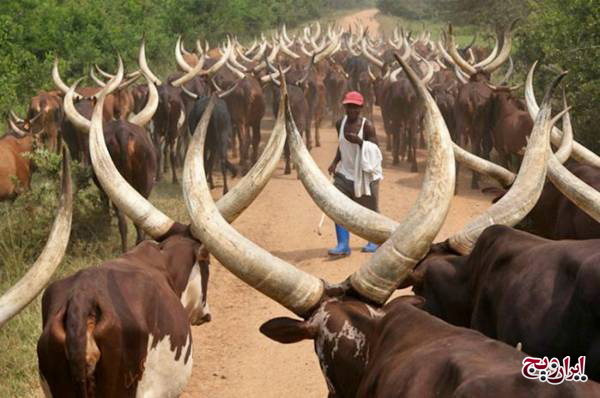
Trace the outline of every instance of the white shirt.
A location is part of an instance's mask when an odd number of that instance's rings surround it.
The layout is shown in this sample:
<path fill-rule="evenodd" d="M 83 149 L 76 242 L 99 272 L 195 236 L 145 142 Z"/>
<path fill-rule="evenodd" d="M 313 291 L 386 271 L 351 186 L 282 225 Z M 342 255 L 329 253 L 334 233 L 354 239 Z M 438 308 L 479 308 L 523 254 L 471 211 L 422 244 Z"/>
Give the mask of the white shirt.
<path fill-rule="evenodd" d="M 341 159 L 336 168 L 336 172 L 340 173 L 346 178 L 354 182 L 355 196 L 371 195 L 369 183 L 383 178 L 381 164 L 382 156 L 378 146 L 368 141 L 363 141 L 363 146 L 352 143 L 347 140 L 344 135 L 344 130 L 347 120 L 347 116 L 344 116 L 340 125 L 339 140 L 339 147 Z M 363 135 L 366 118 L 363 118 L 360 129 L 357 135 L 363 140 Z"/>

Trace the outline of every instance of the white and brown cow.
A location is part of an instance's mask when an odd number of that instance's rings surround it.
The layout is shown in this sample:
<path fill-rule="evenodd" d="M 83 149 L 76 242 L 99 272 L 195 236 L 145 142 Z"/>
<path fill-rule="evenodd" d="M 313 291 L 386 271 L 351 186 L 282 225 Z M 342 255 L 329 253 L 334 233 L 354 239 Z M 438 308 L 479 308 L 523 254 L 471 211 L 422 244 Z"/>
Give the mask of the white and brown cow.
<path fill-rule="evenodd" d="M 174 397 L 180 394 L 191 374 L 192 364 L 192 345 L 190 324 L 200 324 L 210 319 L 206 296 L 208 277 L 208 255 L 194 230 L 170 219 L 134 190 L 118 172 L 107 150 L 102 129 L 102 113 L 104 98 L 123 76 L 122 69 L 100 94 L 91 119 L 90 138 L 90 156 L 95 173 L 105 192 L 118 207 L 155 240 L 143 242 L 120 257 L 86 269 L 52 284 L 46 291 L 43 298 L 43 331 L 38 343 L 38 354 L 41 383 L 48 397 Z M 285 140 L 283 116 L 277 122 L 272 136 L 255 168 L 219 201 L 219 212 L 227 219 L 232 221 L 256 198 L 276 168 Z M 204 116 L 198 125 L 206 128 L 209 119 Z"/>

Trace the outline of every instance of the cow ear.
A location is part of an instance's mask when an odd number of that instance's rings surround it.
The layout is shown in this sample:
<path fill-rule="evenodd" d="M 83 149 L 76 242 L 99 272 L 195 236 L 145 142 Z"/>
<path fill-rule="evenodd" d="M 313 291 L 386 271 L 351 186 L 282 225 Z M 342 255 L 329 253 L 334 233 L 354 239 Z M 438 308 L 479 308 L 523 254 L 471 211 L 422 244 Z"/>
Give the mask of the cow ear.
<path fill-rule="evenodd" d="M 295 343 L 307 339 L 314 339 L 316 336 L 316 330 L 308 325 L 306 321 L 300 321 L 295 319 L 284 317 L 280 317 L 269 320 L 260 326 L 260 332 L 271 339 L 284 344 Z"/>

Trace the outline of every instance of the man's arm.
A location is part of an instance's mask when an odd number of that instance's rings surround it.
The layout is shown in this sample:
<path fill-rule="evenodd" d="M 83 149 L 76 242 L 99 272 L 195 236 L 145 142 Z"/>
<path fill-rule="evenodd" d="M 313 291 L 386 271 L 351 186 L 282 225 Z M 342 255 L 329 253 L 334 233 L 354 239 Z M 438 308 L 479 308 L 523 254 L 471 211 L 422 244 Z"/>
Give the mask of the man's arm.
<path fill-rule="evenodd" d="M 373 125 L 369 120 L 365 124 L 363 132 L 364 139 L 373 143 L 379 146 L 379 145 L 375 129 Z"/>

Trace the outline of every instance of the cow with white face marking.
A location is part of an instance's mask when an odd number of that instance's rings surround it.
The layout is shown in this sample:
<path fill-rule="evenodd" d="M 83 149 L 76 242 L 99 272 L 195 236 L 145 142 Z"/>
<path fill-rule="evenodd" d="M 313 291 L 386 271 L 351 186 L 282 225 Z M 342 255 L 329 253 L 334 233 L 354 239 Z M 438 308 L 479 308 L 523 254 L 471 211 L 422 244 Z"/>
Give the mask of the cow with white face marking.
<path fill-rule="evenodd" d="M 419 302 L 419 298 L 401 298 L 384 305 L 392 293 L 421 258 L 427 255 L 431 242 L 441 227 L 449 208 L 454 188 L 454 161 L 452 144 L 446 127 L 433 99 L 408 65 L 400 60 L 426 109 L 424 123 L 429 152 L 426 175 L 419 199 L 402 224 L 396 224 L 394 231 L 367 263 L 340 285 L 332 285 L 301 271 L 257 246 L 242 236 L 220 215 L 212 201 L 204 175 L 201 156 L 207 128 L 194 135 L 184 169 L 184 194 L 188 210 L 192 217 L 192 230 L 197 232 L 208 249 L 221 263 L 239 278 L 292 311 L 303 319 L 277 318 L 264 324 L 260 329 L 264 334 L 282 343 L 292 343 L 305 339 L 312 339 L 329 389 L 329 397 L 420 397 L 447 396 L 476 397 L 487 396 L 520 397 L 591 397 L 598 393 L 598 385 L 591 382 L 584 384 L 566 382 L 558 387 L 523 378 L 521 372 L 524 355 L 511 347 L 487 338 L 476 332 L 451 326 L 410 305 Z M 389 226 L 363 208 L 347 205 L 345 217 L 365 221 L 364 227 L 385 234 Z M 531 138 L 532 154 L 543 155 L 548 141 L 547 128 L 549 100 L 542 106 L 545 110 L 538 123 L 544 127 Z M 287 109 L 290 144 L 294 149 L 297 165 L 308 155 L 306 148 L 297 149 L 303 144 Z M 324 186 L 318 174 L 307 169 L 318 167 L 314 163 L 298 169 L 304 184 Z M 336 207 L 336 192 L 325 187 L 323 194 L 315 199 L 324 207 Z"/>
<path fill-rule="evenodd" d="M 192 346 L 190 324 L 199 325 L 211 319 L 207 302 L 208 254 L 195 231 L 167 217 L 133 189 L 118 172 L 109 155 L 103 135 L 102 112 L 104 98 L 116 84 L 111 80 L 99 96 L 91 119 L 90 138 L 90 156 L 97 178 L 112 202 L 155 240 L 143 242 L 120 257 L 86 269 L 50 285 L 42 299 L 43 329 L 37 348 L 41 383 L 47 396 L 62 397 L 175 397 L 181 393 L 192 371 Z M 219 201 L 219 213 L 232 222 L 256 198 L 276 168 L 285 141 L 285 126 L 281 116 L 256 167 Z M 198 124 L 205 128 L 209 121 L 205 116 Z"/>

